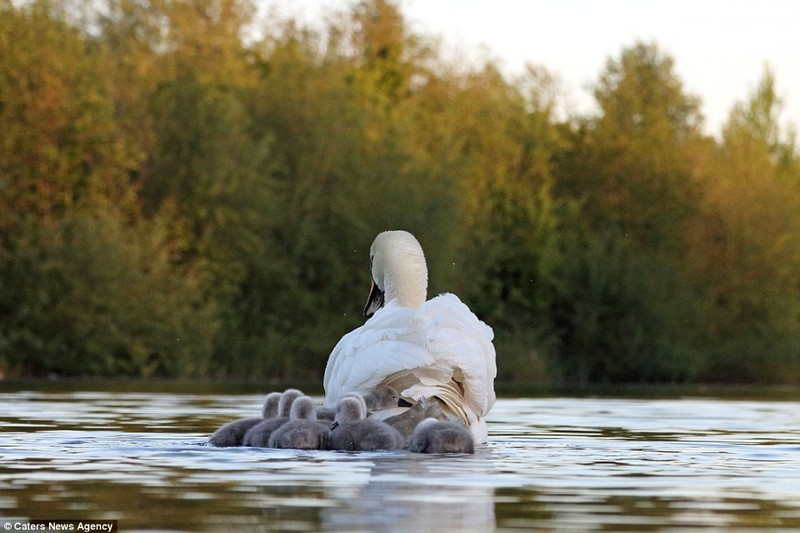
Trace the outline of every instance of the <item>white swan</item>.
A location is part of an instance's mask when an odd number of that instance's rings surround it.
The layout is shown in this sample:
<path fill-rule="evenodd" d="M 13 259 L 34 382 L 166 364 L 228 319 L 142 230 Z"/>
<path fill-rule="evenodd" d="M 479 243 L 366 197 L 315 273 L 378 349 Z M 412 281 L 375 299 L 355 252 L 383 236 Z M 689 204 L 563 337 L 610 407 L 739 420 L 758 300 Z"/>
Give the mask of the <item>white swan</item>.
<path fill-rule="evenodd" d="M 404 231 L 387 231 L 377 236 L 370 250 L 372 286 L 364 313 L 369 319 L 364 325 L 345 335 L 336 346 L 329 357 L 324 376 L 325 407 L 334 407 L 342 395 L 351 391 L 367 393 L 379 386 L 389 386 L 400 392 L 401 398 L 413 403 L 426 398 L 436 398 L 441 402 L 443 414 L 460 418 L 470 430 L 477 444 L 487 440 L 486 416 L 495 402 L 494 381 L 496 374 L 495 350 L 492 344 L 493 334 L 491 328 L 481 321 L 454 294 L 444 294 L 427 301 L 427 267 L 421 246 L 412 234 Z"/>

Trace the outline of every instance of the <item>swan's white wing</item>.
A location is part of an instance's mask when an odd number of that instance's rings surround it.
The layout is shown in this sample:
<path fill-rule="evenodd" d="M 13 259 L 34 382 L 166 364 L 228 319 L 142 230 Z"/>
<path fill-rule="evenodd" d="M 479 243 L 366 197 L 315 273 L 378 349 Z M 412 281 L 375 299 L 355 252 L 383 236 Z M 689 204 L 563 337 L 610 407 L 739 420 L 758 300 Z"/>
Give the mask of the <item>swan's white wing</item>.
<path fill-rule="evenodd" d="M 432 364 L 434 358 L 425 348 L 425 344 L 420 334 L 412 328 L 416 310 L 390 302 L 363 325 L 344 336 L 336 346 L 329 357 L 324 376 L 323 384 L 325 391 L 325 407 L 334 407 L 342 395 L 348 392 L 366 392 L 378 386 L 386 377 L 397 373 Z"/>
<path fill-rule="evenodd" d="M 470 424 L 482 419 L 489 411 L 495 402 L 494 381 L 496 374 L 496 359 L 491 328 L 477 318 L 454 294 L 444 294 L 428 301 L 419 309 L 418 316 L 419 322 L 418 327 L 424 330 L 428 351 L 434 356 L 434 365 L 416 372 L 421 381 L 406 393 L 413 397 L 426 396 L 434 389 L 440 389 L 436 396 L 443 400 L 450 409 Z M 444 371 L 449 374 L 446 382 L 442 379 Z"/>
<path fill-rule="evenodd" d="M 344 336 L 334 349 L 328 361 L 324 379 L 326 407 L 334 407 L 341 394 L 352 391 L 366 392 L 379 385 L 390 385 L 398 389 L 404 397 L 418 400 L 425 397 L 437 397 L 443 402 L 446 410 L 462 419 L 469 425 L 478 442 L 486 440 L 486 426 L 484 418 L 494 404 L 495 398 L 493 383 L 496 376 L 495 352 L 492 343 L 493 334 L 491 328 L 479 320 L 455 295 L 445 294 L 426 302 L 418 309 L 399 306 L 391 301 L 362 326 Z"/>

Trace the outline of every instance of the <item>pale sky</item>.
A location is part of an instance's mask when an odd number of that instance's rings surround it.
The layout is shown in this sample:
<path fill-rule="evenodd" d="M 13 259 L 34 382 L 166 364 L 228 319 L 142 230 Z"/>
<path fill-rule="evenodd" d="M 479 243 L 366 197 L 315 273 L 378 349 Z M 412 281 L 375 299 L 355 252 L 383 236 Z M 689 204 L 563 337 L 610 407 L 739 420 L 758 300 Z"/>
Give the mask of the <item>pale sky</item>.
<path fill-rule="evenodd" d="M 779 96 L 784 100 L 783 120 L 800 128 L 800 0 L 576 0 L 398 0 L 402 10 L 413 31 L 443 38 L 443 50 L 448 58 L 463 53 L 469 60 L 496 59 L 509 75 L 520 73 L 526 63 L 544 66 L 562 81 L 564 105 L 580 113 L 592 110 L 593 100 L 587 87 L 596 81 L 609 57 L 618 58 L 623 48 L 639 40 L 655 43 L 675 61 L 675 70 L 683 82 L 685 90 L 700 97 L 708 131 L 716 135 L 734 103 L 746 99 L 756 86 L 767 64 L 773 69 Z M 327 13 L 351 5 L 349 0 L 271 0 L 307 22 L 320 21 Z"/>

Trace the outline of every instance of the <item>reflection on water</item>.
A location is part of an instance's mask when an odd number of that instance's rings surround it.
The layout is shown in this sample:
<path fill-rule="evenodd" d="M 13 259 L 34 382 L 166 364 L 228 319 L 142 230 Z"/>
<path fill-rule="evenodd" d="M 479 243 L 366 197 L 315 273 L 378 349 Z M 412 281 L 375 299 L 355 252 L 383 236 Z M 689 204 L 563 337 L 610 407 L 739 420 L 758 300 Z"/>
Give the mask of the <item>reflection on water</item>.
<path fill-rule="evenodd" d="M 226 531 L 378 531 L 599 530 L 668 531 L 701 527 L 756 529 L 800 529 L 800 403 L 788 401 L 738 401 L 707 399 L 646 400 L 591 398 L 500 399 L 491 415 L 489 444 L 477 448 L 475 456 L 427 456 L 402 452 L 353 453 L 205 447 L 204 438 L 223 422 L 260 412 L 261 395 L 11 392 L 0 397 L 0 518 L 45 519 L 117 519 L 121 530 Z"/>

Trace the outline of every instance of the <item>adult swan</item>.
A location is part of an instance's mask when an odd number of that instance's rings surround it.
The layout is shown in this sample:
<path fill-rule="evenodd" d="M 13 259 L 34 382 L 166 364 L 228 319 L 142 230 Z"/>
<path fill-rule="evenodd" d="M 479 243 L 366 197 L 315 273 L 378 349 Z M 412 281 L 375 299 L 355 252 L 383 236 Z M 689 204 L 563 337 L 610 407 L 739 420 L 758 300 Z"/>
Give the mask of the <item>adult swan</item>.
<path fill-rule="evenodd" d="M 344 336 L 335 347 L 328 360 L 324 376 L 325 406 L 333 409 L 341 396 L 349 392 L 366 393 L 380 386 L 392 387 L 408 405 L 423 401 L 438 401 L 444 415 L 461 419 L 470 430 L 477 444 L 487 441 L 486 416 L 495 402 L 494 384 L 496 365 L 492 329 L 480 320 L 454 294 L 443 294 L 427 301 L 427 267 L 421 246 L 412 234 L 404 231 L 388 231 L 378 234 L 370 249 L 372 286 L 364 312 L 368 322 Z M 398 410 L 390 409 L 386 417 Z"/>

